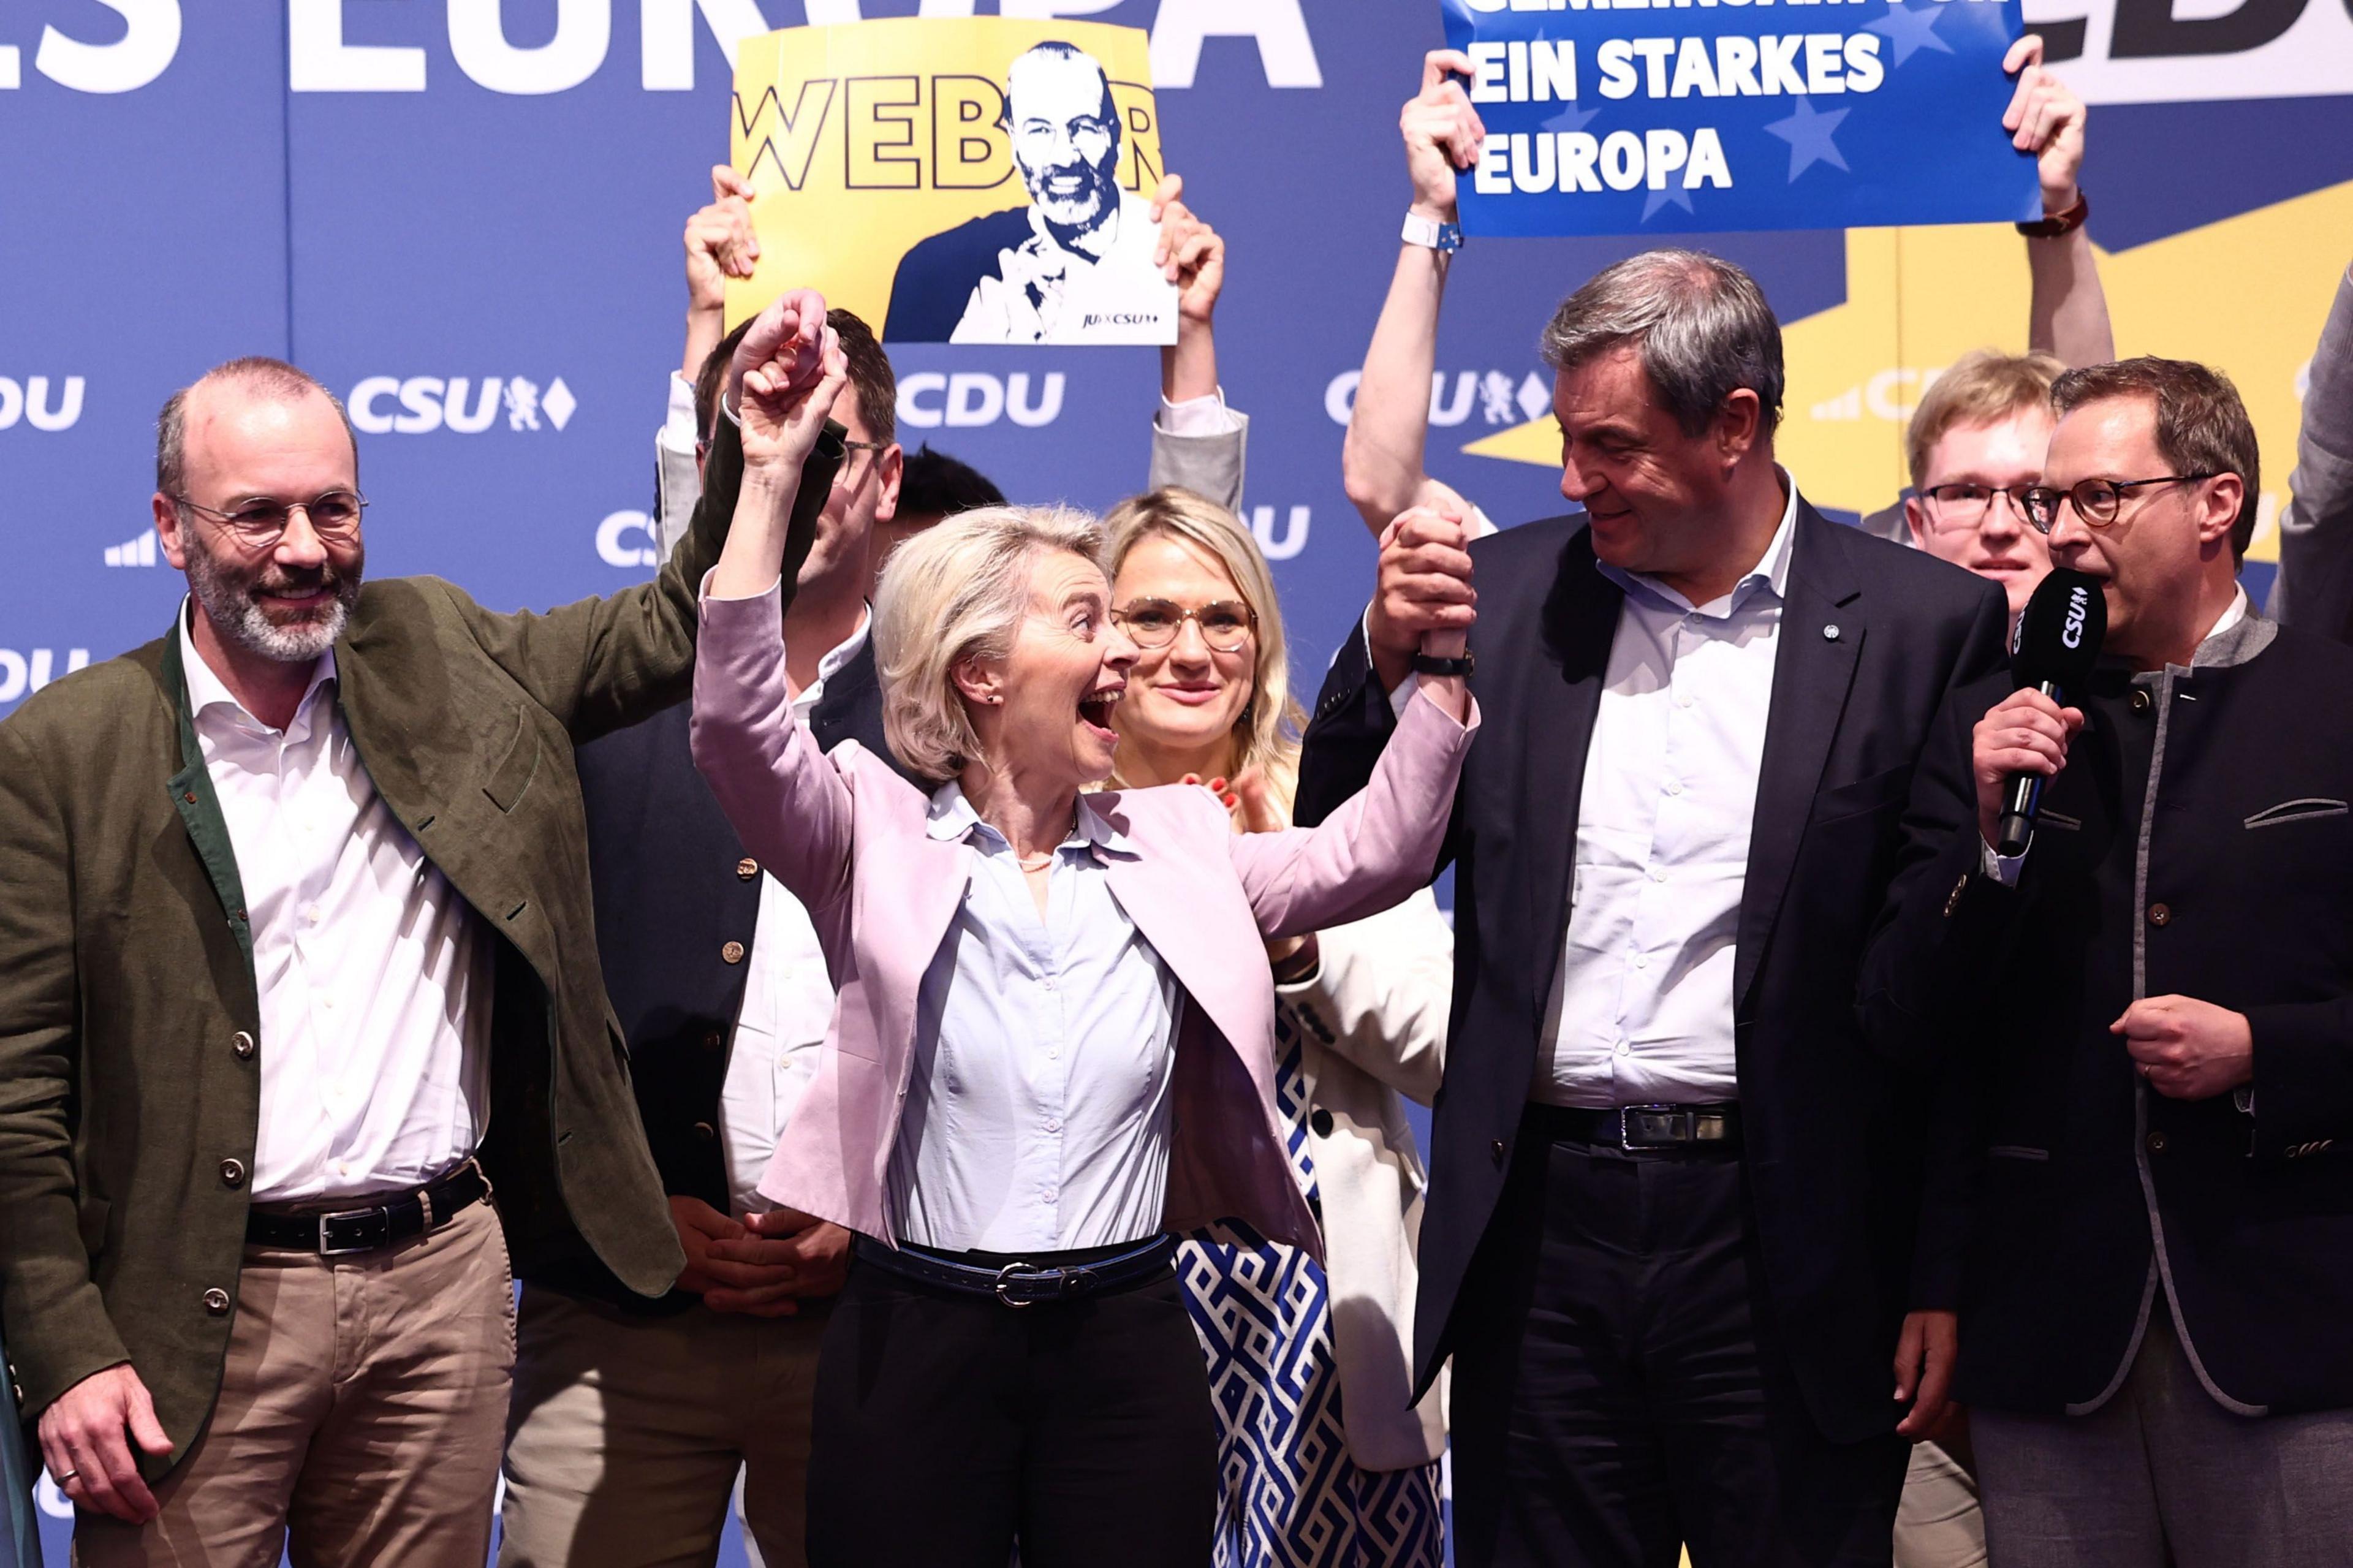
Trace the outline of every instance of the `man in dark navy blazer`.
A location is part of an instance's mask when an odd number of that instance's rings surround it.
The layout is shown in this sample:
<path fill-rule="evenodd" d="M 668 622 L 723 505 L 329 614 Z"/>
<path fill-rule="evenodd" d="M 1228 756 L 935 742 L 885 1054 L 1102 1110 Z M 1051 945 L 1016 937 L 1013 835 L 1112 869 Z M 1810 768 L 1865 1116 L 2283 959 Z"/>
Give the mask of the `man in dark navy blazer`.
<path fill-rule="evenodd" d="M 1465 768 L 1446 853 L 1456 871 L 1457 991 L 1421 1244 L 1415 1359 L 1422 1384 L 1452 1355 L 1457 1552 L 1462 1564 L 1666 1564 L 1687 1542 L 1695 1563 L 1886 1563 L 1909 1436 L 1936 1424 L 1952 1357 L 1953 1227 L 1922 1224 L 1947 1175 L 1923 1152 L 1932 1090 L 1923 1072 L 1873 1051 L 1857 1019 L 1857 967 L 1884 896 L 1914 768 L 1947 692 L 2000 667 L 2007 614 L 2000 590 L 1946 563 L 1827 521 L 1772 458 L 1784 381 L 1778 328 L 1754 281 L 1730 264 L 1688 252 L 1651 252 L 1604 271 L 1563 304 L 1545 335 L 1564 441 L 1563 494 L 1584 512 L 1509 530 L 1468 546 L 1477 591 L 1474 687 L 1489 724 Z M 1384 545 L 1380 595 L 1328 679 L 1307 740 L 1298 816 L 1313 823 L 1361 784 L 1394 721 L 1391 705 L 1423 630 L 1461 624 L 1464 607 L 1437 565 L 1460 565 L 1460 521 L 1421 509 L 1400 517 Z"/>

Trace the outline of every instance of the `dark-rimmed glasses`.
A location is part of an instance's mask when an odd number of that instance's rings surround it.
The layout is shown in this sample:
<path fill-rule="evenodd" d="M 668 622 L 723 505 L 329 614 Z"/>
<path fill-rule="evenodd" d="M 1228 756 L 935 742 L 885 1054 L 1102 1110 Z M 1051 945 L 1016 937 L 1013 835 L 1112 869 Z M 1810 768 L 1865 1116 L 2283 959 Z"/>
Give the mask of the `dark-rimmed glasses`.
<path fill-rule="evenodd" d="M 1240 651 L 1258 626 L 1256 613 L 1247 605 L 1232 601 L 1218 601 L 1188 610 L 1165 599 L 1145 598 L 1112 610 L 1112 618 L 1138 647 L 1147 649 L 1162 649 L 1175 643 L 1187 619 L 1197 625 L 1206 646 L 1221 654 Z"/>
<path fill-rule="evenodd" d="M 2078 517 L 2088 528 L 2108 527 L 2117 520 L 2126 493 L 2146 487 L 2205 480 L 2219 476 L 2213 472 L 2157 477 L 2126 481 L 2088 479 L 2063 491 L 2042 485 L 2026 489 L 2021 498 L 2028 521 L 2038 532 L 2047 535 L 2055 528 L 2063 501 L 2073 505 Z"/>
<path fill-rule="evenodd" d="M 343 543 L 357 535 L 367 500 L 353 490 L 335 489 L 322 493 L 307 502 L 290 502 L 265 497 L 247 499 L 227 511 L 197 504 L 185 496 L 169 496 L 174 504 L 215 521 L 235 535 L 240 543 L 254 550 L 278 543 L 296 511 L 303 513 L 313 531 L 322 539 Z"/>
<path fill-rule="evenodd" d="M 1956 531 L 1981 527 L 1996 496 L 2005 497 L 2022 520 L 2026 517 L 2024 498 L 2028 487 L 1993 486 L 1972 482 L 1953 482 L 1928 487 L 1920 493 L 1928 504 L 1930 518 L 1941 529 Z"/>

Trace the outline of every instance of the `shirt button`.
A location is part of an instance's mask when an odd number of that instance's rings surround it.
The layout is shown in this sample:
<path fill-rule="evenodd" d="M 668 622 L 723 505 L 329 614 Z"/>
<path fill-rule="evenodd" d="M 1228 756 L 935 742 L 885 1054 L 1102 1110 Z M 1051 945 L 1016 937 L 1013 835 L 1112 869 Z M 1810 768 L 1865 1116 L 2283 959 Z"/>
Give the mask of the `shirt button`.
<path fill-rule="evenodd" d="M 1043 1189 L 1043 1199 L 1050 1203 L 1057 1201 L 1059 1196 L 1059 1189 L 1055 1186 L 1050 1185 Z"/>
<path fill-rule="evenodd" d="M 255 1040 L 248 1032 L 238 1031 L 232 1035 L 230 1042 L 233 1054 L 241 1059 L 249 1059 L 255 1055 L 257 1048 Z"/>
<path fill-rule="evenodd" d="M 1678 796 L 1683 793 L 1683 787 L 1680 781 L 1670 779 L 1665 785 L 1665 793 L 1671 796 Z"/>
<path fill-rule="evenodd" d="M 1632 967 L 1639 971 L 1647 969 L 1647 955 L 1637 953 L 1632 959 Z"/>
<path fill-rule="evenodd" d="M 322 911 L 318 906 L 314 904 L 306 908 L 305 916 L 308 922 L 314 925 L 320 922 L 322 917 Z"/>
<path fill-rule="evenodd" d="M 1625 1056 L 1630 1053 L 1630 1043 L 1623 1038 L 1617 1042 L 1615 1049 L 1617 1055 Z"/>
<path fill-rule="evenodd" d="M 1041 982 L 1043 988 L 1050 993 L 1058 989 L 1056 980 L 1050 976 L 1047 976 Z"/>
<path fill-rule="evenodd" d="M 202 1302 L 207 1313 L 216 1317 L 226 1315 L 230 1309 L 230 1300 L 227 1291 L 216 1287 L 206 1289 L 203 1294 Z"/>
<path fill-rule="evenodd" d="M 1663 868 L 1654 868 L 1649 874 L 1651 879 L 1655 883 L 1663 883 L 1668 878 Z"/>
<path fill-rule="evenodd" d="M 1059 1132 L 1061 1129 L 1061 1123 L 1058 1118 L 1049 1118 L 1045 1123 L 1045 1129 L 1050 1132 Z"/>
<path fill-rule="evenodd" d="M 2168 1139 L 2163 1131 L 2150 1131 L 2146 1140 L 2147 1149 L 2153 1153 L 2163 1153 L 2168 1146 Z"/>
<path fill-rule="evenodd" d="M 2158 927 L 2163 927 L 2169 923 L 2171 913 L 2168 906 L 2161 901 L 2151 905 L 2147 912 L 2147 918 L 2150 924 Z"/>
<path fill-rule="evenodd" d="M 332 1011 L 336 1005 L 336 998 L 331 994 L 323 994 L 319 996 L 319 1005 L 323 1010 Z"/>
<path fill-rule="evenodd" d="M 1049 1047 L 1047 1054 L 1050 1059 L 1059 1059 L 1060 1053 L 1060 1047 Z"/>
<path fill-rule="evenodd" d="M 2137 713 L 2144 713 L 2149 710 L 2153 704 L 2153 700 L 2147 689 L 2137 688 L 2132 691 L 2129 700 L 2130 710 Z"/>
<path fill-rule="evenodd" d="M 1690 695 L 1678 695 L 1675 699 L 1675 703 L 1678 708 L 1688 710 L 1694 706 L 1694 700 Z"/>
<path fill-rule="evenodd" d="M 740 879 L 747 881 L 754 879 L 759 875 L 760 868 L 756 860 L 746 856 L 738 861 L 735 868 L 735 873 Z"/>
<path fill-rule="evenodd" d="M 724 963 L 732 965 L 739 963 L 744 959 L 746 949 L 741 942 L 731 940 L 723 944 L 721 950 L 721 955 Z"/>

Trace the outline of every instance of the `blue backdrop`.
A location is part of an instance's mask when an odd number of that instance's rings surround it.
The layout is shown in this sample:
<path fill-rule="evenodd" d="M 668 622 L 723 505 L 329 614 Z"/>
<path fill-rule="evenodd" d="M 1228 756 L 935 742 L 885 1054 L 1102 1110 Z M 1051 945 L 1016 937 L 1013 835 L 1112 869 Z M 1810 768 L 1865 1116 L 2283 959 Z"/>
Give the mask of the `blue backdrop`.
<path fill-rule="evenodd" d="M 538 605 L 617 588 L 649 575 L 650 447 L 683 319 L 679 232 L 726 146 L 729 62 L 713 29 L 855 19 L 860 0 L 15 0 L 0 11 L 0 716 L 48 679 L 161 634 L 184 589 L 149 537 L 153 416 L 167 394 L 223 358 L 259 352 L 293 359 L 347 396 L 370 378 L 467 380 L 460 426 L 361 437 L 373 574 L 442 573 L 497 608 Z M 1441 34 L 1438 0 L 1004 0 L 1005 9 L 1154 26 L 1166 145 L 1196 205 L 1233 245 L 1219 337 L 1229 398 L 1254 416 L 1249 504 L 1270 547 L 1307 686 L 1354 619 L 1371 579 L 1372 542 L 1341 493 L 1339 458 L 1347 393 L 1391 270 L 1406 188 L 1395 118 Z M 2328 59 L 2353 66 L 2349 0 L 2259 0 L 2219 19 L 2174 24 L 2161 0 L 2053 0 L 2033 11 L 2096 90 L 2085 183 L 2103 244 L 2151 250 L 2189 231 L 2353 180 L 2353 100 L 2274 97 Z M 972 460 L 1018 498 L 1103 505 L 1142 484 L 1157 379 L 1152 350 L 893 350 L 905 389 L 901 434 Z M 1641 247 L 1630 240 L 1475 240 L 1456 268 L 1439 360 L 1443 387 L 1429 465 L 1505 523 L 1557 511 L 1556 469 L 1462 450 L 1540 415 L 1548 388 L 1533 345 L 1548 307 L 1596 267 Z M 1788 322 L 1848 301 L 1849 238 L 1832 231 L 1700 237 L 1753 268 Z M 1022 425 L 1002 413 L 1004 383 L 1022 374 L 1030 407 L 1060 397 L 1051 421 Z M 2162 311 L 2118 321 L 2126 352 L 2164 345 Z M 2293 302 L 2292 332 L 2309 353 L 2326 287 Z M 2343 230 L 2315 237 L 2323 285 L 2353 238 Z M 866 16 L 916 15 L 919 0 L 864 0 Z M 971 14 L 974 0 L 921 0 L 927 14 Z M 2201 261 L 2204 298 L 2232 290 Z"/>

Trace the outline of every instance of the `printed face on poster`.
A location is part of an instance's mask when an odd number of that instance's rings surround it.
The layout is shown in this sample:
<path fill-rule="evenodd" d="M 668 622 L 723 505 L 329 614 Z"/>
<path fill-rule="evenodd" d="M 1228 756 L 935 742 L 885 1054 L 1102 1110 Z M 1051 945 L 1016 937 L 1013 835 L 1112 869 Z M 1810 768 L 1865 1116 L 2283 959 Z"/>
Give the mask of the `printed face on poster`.
<path fill-rule="evenodd" d="M 1480 163 L 1459 196 L 1466 232 L 1506 236 L 1630 235 L 2030 220 L 2042 216 L 2032 161 L 2014 148 L 2000 121 L 2014 88 L 2000 64 L 2022 28 L 2015 0 L 1441 0 L 1448 46 L 1469 54 L 1478 72 L 1467 89 L 1489 133 Z"/>
<path fill-rule="evenodd" d="M 1158 234 L 1149 200 L 1165 170 L 1144 30 L 1095 24 L 985 17 L 892 19 L 786 29 L 743 43 L 735 73 L 732 160 L 756 190 L 752 208 L 763 251 L 754 276 L 730 285 L 728 320 L 740 321 L 787 287 L 814 287 L 898 342 L 1124 344 L 1174 342 L 1176 293 L 1153 261 Z"/>

